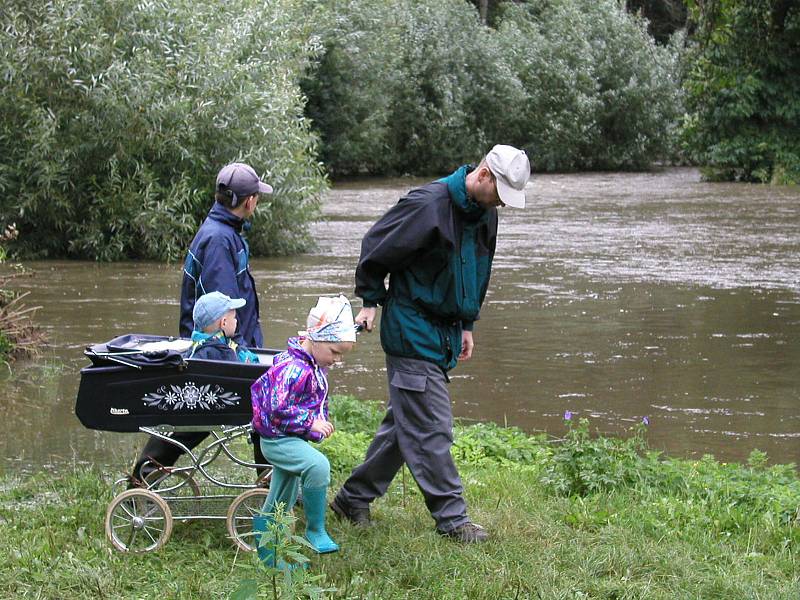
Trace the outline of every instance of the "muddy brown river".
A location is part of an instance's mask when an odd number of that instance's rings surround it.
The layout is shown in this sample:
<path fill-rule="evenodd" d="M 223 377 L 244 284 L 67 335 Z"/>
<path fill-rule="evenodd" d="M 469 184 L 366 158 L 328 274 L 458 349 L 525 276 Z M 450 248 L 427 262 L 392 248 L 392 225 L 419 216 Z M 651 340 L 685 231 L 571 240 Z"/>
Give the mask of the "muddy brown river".
<path fill-rule="evenodd" d="M 564 434 L 563 414 L 567 409 L 604 433 L 622 433 L 647 415 L 649 444 L 673 456 L 695 457 L 709 452 L 721 460 L 744 460 L 753 448 L 764 449 L 775 462 L 800 461 L 800 188 L 704 183 L 694 169 L 669 169 L 649 174 L 599 173 L 533 176 L 526 210 L 501 209 L 498 247 L 490 290 L 475 332 L 475 355 L 452 372 L 451 389 L 456 416 L 471 420 L 490 420 L 556 436 Z M 18 284 L 31 292 L 26 303 L 43 307 L 37 315 L 51 342 L 39 360 L 0 371 L 1 471 L 27 472 L 69 464 L 99 463 L 121 474 L 143 438 L 138 434 L 118 434 L 85 430 L 73 415 L 83 347 L 128 332 L 175 334 L 181 266 L 139 262 L 108 264 L 60 261 L 28 263 L 34 274 Z M 342 291 L 351 297 L 360 238 L 374 220 L 418 179 L 381 180 L 337 183 L 324 199 L 324 220 L 312 226 L 320 247 L 311 254 L 283 259 L 253 259 L 252 268 L 259 287 L 266 346 L 280 347 L 302 324 L 317 295 Z M 330 375 L 333 391 L 374 399 L 385 398 L 385 378 L 378 334 L 361 334 L 357 349 Z"/>

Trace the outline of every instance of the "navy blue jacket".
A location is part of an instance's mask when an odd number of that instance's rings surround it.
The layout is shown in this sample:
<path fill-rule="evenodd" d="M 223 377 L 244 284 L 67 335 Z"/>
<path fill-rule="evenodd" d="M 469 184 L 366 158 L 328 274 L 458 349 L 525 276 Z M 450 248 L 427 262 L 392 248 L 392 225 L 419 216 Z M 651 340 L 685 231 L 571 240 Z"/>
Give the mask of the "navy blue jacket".
<path fill-rule="evenodd" d="M 181 298 L 181 307 L 179 333 L 181 337 L 190 337 L 193 330 L 193 309 L 197 298 L 206 293 L 219 291 L 233 298 L 245 298 L 246 305 L 237 310 L 238 328 L 235 340 L 250 348 L 263 347 L 263 339 L 259 318 L 259 306 L 254 280 L 249 269 L 249 247 L 241 232 L 245 222 L 216 201 L 192 242 L 184 264 Z"/>
<path fill-rule="evenodd" d="M 464 166 L 446 178 L 412 190 L 378 220 L 363 238 L 360 257 L 356 272 L 355 294 L 362 298 L 365 307 L 382 305 L 380 333 L 383 350 L 388 354 L 433 362 L 445 370 L 453 368 L 461 351 L 462 330 L 472 330 L 487 291 L 495 248 L 498 222 L 496 208 L 484 209 L 467 196 L 465 178 L 471 168 Z M 388 290 L 384 282 L 387 273 L 390 277 Z"/>
<path fill-rule="evenodd" d="M 191 358 L 237 362 L 239 358 L 236 351 L 227 344 L 225 339 L 217 337 L 210 337 L 205 340 L 196 350 L 191 356 Z"/>

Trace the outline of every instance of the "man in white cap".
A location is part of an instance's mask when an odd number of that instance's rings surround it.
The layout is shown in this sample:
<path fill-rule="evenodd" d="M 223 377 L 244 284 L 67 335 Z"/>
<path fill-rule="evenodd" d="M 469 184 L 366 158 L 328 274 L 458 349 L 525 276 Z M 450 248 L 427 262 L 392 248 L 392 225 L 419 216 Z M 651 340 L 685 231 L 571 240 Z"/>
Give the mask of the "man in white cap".
<path fill-rule="evenodd" d="M 245 299 L 244 305 L 236 309 L 238 328 L 233 338 L 236 343 L 251 348 L 263 347 L 263 336 L 260 325 L 259 304 L 254 279 L 249 270 L 249 246 L 243 234 L 250 226 L 249 220 L 255 213 L 261 194 L 271 194 L 274 188 L 262 181 L 252 167 L 243 163 L 231 163 L 222 168 L 217 175 L 215 189 L 215 203 L 197 232 L 191 244 L 184 263 L 180 305 L 179 333 L 181 337 L 190 338 L 193 330 L 193 309 L 198 298 L 211 292 L 218 291 L 232 298 Z M 183 452 L 176 446 L 156 438 L 150 438 L 133 469 L 132 480 L 136 482 L 146 477 L 147 473 L 141 473 L 143 464 L 148 471 L 148 464 L 173 465 Z M 207 436 L 207 432 L 176 432 L 172 437 L 192 449 Z M 255 435 L 256 462 L 264 463 Z"/>
<path fill-rule="evenodd" d="M 452 413 L 448 389 L 448 372 L 461 360 L 470 359 L 474 348 L 473 329 L 488 287 L 497 234 L 497 206 L 525 207 L 525 186 L 530 176 L 530 166 L 526 153 L 510 146 L 495 145 L 477 167 L 463 166 L 447 177 L 412 190 L 374 224 L 362 240 L 361 255 L 356 271 L 355 294 L 363 299 L 363 307 L 355 321 L 372 331 L 378 305 L 383 307 L 380 332 L 386 359 L 389 388 L 388 410 L 362 464 L 356 467 L 330 506 L 338 515 L 358 525 L 370 524 L 369 503 L 383 495 L 402 464 L 407 464 L 424 497 L 439 534 L 467 544 L 487 540 L 487 532 L 468 518 L 462 485 L 450 451 L 452 443 Z"/>

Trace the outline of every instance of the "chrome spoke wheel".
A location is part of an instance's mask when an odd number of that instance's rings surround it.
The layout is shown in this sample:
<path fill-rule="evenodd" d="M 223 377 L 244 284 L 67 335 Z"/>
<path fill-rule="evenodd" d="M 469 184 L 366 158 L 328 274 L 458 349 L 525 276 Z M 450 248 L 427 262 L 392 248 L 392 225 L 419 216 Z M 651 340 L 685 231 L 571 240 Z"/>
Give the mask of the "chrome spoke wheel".
<path fill-rule="evenodd" d="M 236 546 L 245 551 L 251 552 L 256 550 L 253 534 L 253 517 L 259 515 L 269 493 L 269 489 L 255 488 L 244 492 L 234 499 L 228 510 L 226 522 L 229 535 Z"/>
<path fill-rule="evenodd" d="M 170 509 L 166 502 L 155 493 L 144 489 L 130 489 L 116 496 L 109 506 L 105 517 L 105 527 L 106 535 L 117 550 L 124 552 L 145 552 L 157 550 L 164 545 L 171 535 L 173 521 Z"/>

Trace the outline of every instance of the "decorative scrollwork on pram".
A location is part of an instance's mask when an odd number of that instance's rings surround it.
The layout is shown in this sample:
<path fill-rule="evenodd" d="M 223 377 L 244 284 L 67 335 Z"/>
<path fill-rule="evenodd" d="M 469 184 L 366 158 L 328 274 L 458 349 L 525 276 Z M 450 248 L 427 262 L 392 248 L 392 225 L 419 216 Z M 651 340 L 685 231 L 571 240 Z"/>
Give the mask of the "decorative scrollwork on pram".
<path fill-rule="evenodd" d="M 142 399 L 145 405 L 166 411 L 173 410 L 205 410 L 209 411 L 226 409 L 224 408 L 238 405 L 242 398 L 236 393 L 227 391 L 219 385 L 213 384 L 213 390 L 211 384 L 197 386 L 194 382 L 190 381 L 182 386 L 174 385 L 162 385 L 154 392 L 148 392 Z"/>

